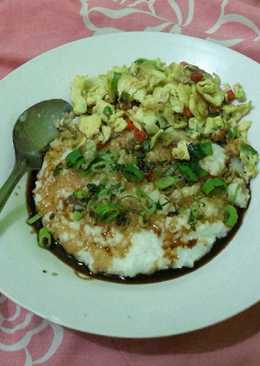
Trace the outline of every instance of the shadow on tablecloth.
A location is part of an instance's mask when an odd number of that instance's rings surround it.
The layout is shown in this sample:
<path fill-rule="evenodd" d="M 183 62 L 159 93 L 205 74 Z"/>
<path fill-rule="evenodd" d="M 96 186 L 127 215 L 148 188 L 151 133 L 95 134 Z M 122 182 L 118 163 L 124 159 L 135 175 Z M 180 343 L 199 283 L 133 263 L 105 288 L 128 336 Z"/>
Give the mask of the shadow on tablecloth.
<path fill-rule="evenodd" d="M 122 351 L 151 355 L 173 353 L 197 353 L 208 352 L 231 346 L 244 341 L 260 332 L 260 302 L 259 302 L 247 310 L 227 320 L 210 327 L 184 334 L 170 337 L 147 339 L 129 339 L 109 338 L 81 333 L 82 338 L 85 338 L 93 342 L 109 348 L 115 348 Z"/>

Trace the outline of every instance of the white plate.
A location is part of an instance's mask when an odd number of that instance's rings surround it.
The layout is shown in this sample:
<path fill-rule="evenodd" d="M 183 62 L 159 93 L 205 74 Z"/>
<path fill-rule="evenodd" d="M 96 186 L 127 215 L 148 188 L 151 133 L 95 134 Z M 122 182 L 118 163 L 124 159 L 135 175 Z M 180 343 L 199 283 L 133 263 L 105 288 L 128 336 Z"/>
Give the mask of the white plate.
<path fill-rule="evenodd" d="M 254 180 L 252 200 L 242 226 L 232 242 L 220 254 L 207 264 L 194 272 L 173 280 L 159 283 L 140 285 L 126 285 L 94 280 L 88 281 L 79 279 L 72 270 L 48 252 L 37 248 L 36 238 L 25 223 L 26 216 L 25 199 L 25 178 L 21 184 L 17 195 L 13 195 L 1 215 L 0 226 L 0 290 L 16 302 L 37 314 L 50 320 L 74 329 L 99 334 L 124 337 L 150 337 L 172 335 L 190 331 L 213 324 L 229 317 L 247 308 L 260 299 L 260 247 L 258 215 L 260 211 L 260 177 Z M 69 88 L 72 77 L 78 73 L 98 74 L 115 65 L 127 64 L 141 57 L 152 58 L 159 57 L 167 62 L 185 60 L 220 75 L 225 82 L 242 82 L 255 107 L 249 117 L 255 122 L 250 132 L 250 137 L 254 146 L 260 151 L 260 68 L 257 63 L 242 55 L 231 50 L 202 40 L 176 35 L 157 33 L 132 32 L 115 34 L 84 39 L 71 43 L 50 51 L 32 60 L 13 72 L 0 82 L 0 113 L 1 133 L 0 137 L 1 155 L 0 177 L 2 183 L 9 172 L 13 163 L 13 150 L 11 142 L 12 129 L 18 115 L 25 109 L 38 101 L 50 98 L 61 97 L 69 100 Z M 57 272 L 58 276 L 53 276 L 51 272 Z"/>

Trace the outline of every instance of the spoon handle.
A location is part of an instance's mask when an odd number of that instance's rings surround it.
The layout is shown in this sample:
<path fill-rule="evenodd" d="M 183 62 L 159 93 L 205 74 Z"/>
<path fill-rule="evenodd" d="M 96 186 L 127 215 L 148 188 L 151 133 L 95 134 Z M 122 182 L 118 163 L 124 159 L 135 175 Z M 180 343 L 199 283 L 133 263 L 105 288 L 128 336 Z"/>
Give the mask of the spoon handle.
<path fill-rule="evenodd" d="M 17 160 L 11 173 L 6 181 L 0 189 L 0 212 L 1 212 L 4 206 L 13 190 L 20 179 L 25 173 L 27 170 L 27 165 L 25 161 L 26 160 Z"/>

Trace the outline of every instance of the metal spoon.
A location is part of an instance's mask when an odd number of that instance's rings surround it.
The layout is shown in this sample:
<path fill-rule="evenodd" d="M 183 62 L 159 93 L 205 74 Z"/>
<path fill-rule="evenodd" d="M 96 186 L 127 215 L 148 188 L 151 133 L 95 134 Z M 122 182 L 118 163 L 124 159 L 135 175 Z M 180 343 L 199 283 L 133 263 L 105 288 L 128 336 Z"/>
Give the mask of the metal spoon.
<path fill-rule="evenodd" d="M 63 100 L 59 99 L 51 99 L 35 104 L 23 112 L 18 119 L 13 130 L 13 141 L 15 152 L 16 161 L 13 169 L 9 177 L 1 188 L 0 191 L 0 213 L 14 188 L 22 176 L 27 172 L 31 170 L 40 169 L 41 165 L 42 165 L 43 153 L 47 148 L 50 142 L 56 138 L 58 133 L 56 126 L 58 121 L 64 117 L 66 113 L 70 112 L 72 108 L 70 104 Z"/>

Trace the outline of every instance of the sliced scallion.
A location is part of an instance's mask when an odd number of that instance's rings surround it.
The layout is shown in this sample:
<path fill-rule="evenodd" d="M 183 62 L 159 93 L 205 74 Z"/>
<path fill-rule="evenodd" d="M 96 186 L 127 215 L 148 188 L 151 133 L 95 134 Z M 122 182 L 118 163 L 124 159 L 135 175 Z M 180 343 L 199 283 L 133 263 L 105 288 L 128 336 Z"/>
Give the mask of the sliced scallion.
<path fill-rule="evenodd" d="M 113 110 L 112 109 L 108 104 L 105 108 L 104 106 L 103 113 L 104 115 L 109 118 L 113 113 Z"/>
<path fill-rule="evenodd" d="M 198 177 L 193 170 L 189 164 L 184 162 L 185 163 L 182 163 L 178 164 L 178 169 L 182 176 L 189 182 L 196 182 L 198 181 Z"/>
<path fill-rule="evenodd" d="M 103 189 L 103 185 L 101 184 L 98 185 L 94 183 L 88 183 L 87 186 L 88 189 L 91 194 L 98 194 L 101 188 L 101 185 Z"/>
<path fill-rule="evenodd" d="M 214 191 L 217 188 L 226 188 L 226 184 L 224 180 L 220 178 L 208 178 L 210 179 L 206 180 L 202 186 L 202 191 L 207 195 Z"/>
<path fill-rule="evenodd" d="M 228 129 L 227 133 L 227 137 L 230 139 L 235 139 L 239 137 L 239 131 L 237 127 L 232 128 Z"/>
<path fill-rule="evenodd" d="M 131 96 L 125 91 L 123 91 L 120 96 L 120 102 L 126 103 L 131 101 Z"/>
<path fill-rule="evenodd" d="M 108 167 L 109 167 L 109 163 L 105 161 L 98 161 L 94 163 L 90 166 L 90 171 L 93 172 L 100 171 L 98 170 L 104 169 Z"/>
<path fill-rule="evenodd" d="M 121 73 L 115 72 L 114 72 L 112 77 L 111 84 L 111 90 L 114 97 L 117 97 L 118 95 L 118 82 L 121 76 Z"/>
<path fill-rule="evenodd" d="M 189 153 L 191 157 L 191 159 L 195 160 L 199 160 L 207 156 L 209 156 L 213 154 L 212 142 L 202 142 L 201 143 L 195 144 L 190 144 L 188 148 L 189 149 Z"/>
<path fill-rule="evenodd" d="M 110 223 L 114 221 L 119 216 L 120 212 L 120 210 L 119 205 L 108 202 L 102 202 L 98 204 L 97 204 L 94 211 L 95 216 L 98 221 Z"/>
<path fill-rule="evenodd" d="M 48 227 L 43 227 L 39 230 L 38 235 L 38 245 L 43 248 L 49 248 L 51 245 L 52 241 L 52 237 L 51 232 L 46 228 Z"/>
<path fill-rule="evenodd" d="M 86 191 L 82 190 L 78 190 L 73 193 L 74 197 L 80 200 L 84 200 L 83 199 L 87 198 L 88 195 Z"/>
<path fill-rule="evenodd" d="M 169 176 L 161 178 L 159 180 L 155 181 L 155 185 L 159 190 L 163 190 L 168 188 L 176 184 L 176 183 L 178 179 L 176 176 Z"/>
<path fill-rule="evenodd" d="M 140 170 L 136 164 L 126 164 L 121 167 L 122 172 L 126 179 L 127 179 L 132 182 L 139 182 L 143 180 L 144 178 L 144 173 L 141 169 Z"/>
<path fill-rule="evenodd" d="M 199 213 L 199 204 L 196 202 L 194 202 L 191 207 L 188 222 L 191 226 L 194 229 L 196 225 L 198 219 Z"/>
<path fill-rule="evenodd" d="M 64 164 L 60 163 L 54 168 L 53 173 L 53 174 L 55 177 L 59 175 L 63 169 L 63 165 Z"/>
<path fill-rule="evenodd" d="M 83 213 L 79 211 L 74 211 L 72 214 L 72 220 L 74 221 L 78 221 L 82 219 L 83 215 Z"/>
<path fill-rule="evenodd" d="M 78 169 L 83 168 L 85 168 L 85 160 L 83 156 L 79 159 L 78 160 L 74 166 L 74 168 Z"/>
<path fill-rule="evenodd" d="M 243 152 L 255 155 L 259 154 L 258 153 L 251 145 L 244 143 L 242 143 L 240 149 L 241 147 L 241 151 L 243 151 Z"/>
<path fill-rule="evenodd" d="M 194 161 L 190 163 L 190 166 L 193 171 L 197 176 L 198 177 L 204 177 L 208 175 L 208 172 L 206 171 L 202 168 L 201 167 L 198 162 Z"/>
<path fill-rule="evenodd" d="M 143 63 L 148 61 L 148 60 L 144 58 L 140 58 L 134 61 L 134 63 L 138 65 L 143 64 Z"/>
<path fill-rule="evenodd" d="M 237 223 L 238 219 L 238 215 L 237 211 L 235 207 L 231 205 L 227 205 L 224 210 L 224 222 L 228 227 L 232 227 Z"/>
<path fill-rule="evenodd" d="M 205 157 L 208 156 L 212 155 L 213 153 L 212 143 L 210 142 L 204 142 L 199 144 L 201 152 L 202 152 Z"/>
<path fill-rule="evenodd" d="M 79 168 L 79 161 L 80 163 L 84 162 L 84 159 L 80 149 L 78 148 L 68 154 L 65 159 L 67 167 L 69 168 L 73 168 L 75 167 Z"/>
<path fill-rule="evenodd" d="M 42 218 L 42 214 L 38 213 L 34 215 L 27 219 L 27 221 L 26 221 L 28 225 L 32 225 L 36 222 L 40 220 Z"/>

